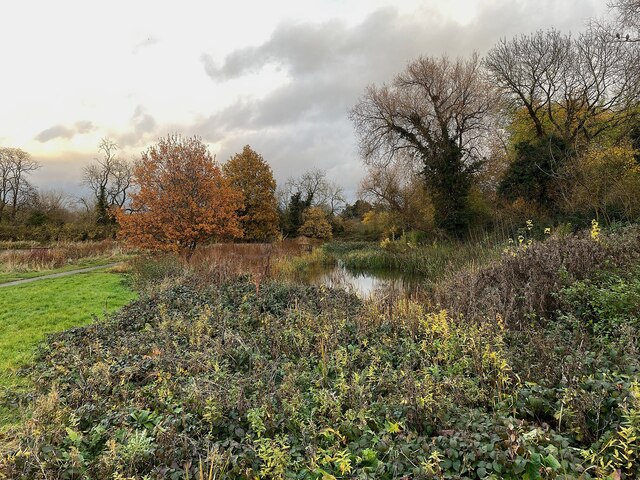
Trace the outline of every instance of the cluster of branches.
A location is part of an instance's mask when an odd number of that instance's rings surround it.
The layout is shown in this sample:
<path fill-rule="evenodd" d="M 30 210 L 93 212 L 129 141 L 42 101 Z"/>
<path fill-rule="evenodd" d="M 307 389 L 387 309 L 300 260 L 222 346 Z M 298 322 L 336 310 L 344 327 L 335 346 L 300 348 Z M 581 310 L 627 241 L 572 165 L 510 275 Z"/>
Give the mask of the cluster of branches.
<path fill-rule="evenodd" d="M 95 209 L 98 223 L 106 224 L 113 220 L 113 216 L 109 212 L 114 209 L 124 208 L 127 201 L 127 193 L 131 186 L 133 171 L 133 166 L 128 160 L 118 157 L 116 153 L 118 148 L 117 144 L 108 138 L 103 138 L 100 143 L 98 148 L 102 156 L 95 159 L 93 163 L 85 168 L 83 172 L 83 184 L 89 188 L 92 195 L 92 199 L 81 198 L 80 200 L 88 210 Z"/>
<path fill-rule="evenodd" d="M 619 0 L 609 3 L 609 5 L 614 11 L 616 15 L 616 21 L 619 28 L 623 33 L 618 30 L 615 35 L 618 40 L 638 42 L 640 41 L 640 36 L 638 35 L 640 32 L 640 0 Z"/>
<path fill-rule="evenodd" d="M 329 180 L 325 170 L 314 168 L 305 172 L 298 177 L 290 177 L 285 184 L 284 189 L 279 194 L 281 201 L 281 206 L 288 201 L 295 195 L 299 196 L 302 203 L 307 207 L 320 207 L 327 211 L 328 214 L 333 215 L 337 213 L 345 204 L 344 190 L 340 185 L 335 182 Z"/>
<path fill-rule="evenodd" d="M 313 209 L 312 214 L 318 217 L 323 216 L 333 218 L 346 204 L 343 188 L 338 184 L 327 179 L 326 171 L 321 169 L 311 169 L 296 178 L 292 177 L 287 180 L 283 189 L 279 193 L 282 222 L 282 229 L 286 235 L 297 235 L 305 222 L 305 214 Z"/>
<path fill-rule="evenodd" d="M 544 174 L 551 179 L 559 174 L 562 159 L 547 160 L 559 151 L 562 157 L 570 157 L 603 138 L 612 143 L 627 141 L 640 122 L 640 53 L 638 43 L 616 40 L 609 30 L 601 26 L 594 26 L 574 37 L 552 30 L 501 40 L 482 60 L 476 53 L 467 59 L 421 57 L 411 63 L 387 85 L 369 86 L 350 115 L 358 134 L 361 154 L 370 171 L 360 189 L 371 200 L 399 212 L 405 209 L 410 195 L 415 195 L 416 189 L 406 188 L 408 179 L 421 178 L 434 206 L 436 225 L 446 232 L 459 235 L 468 228 L 473 213 L 469 197 L 478 184 L 478 176 L 492 157 L 492 148 L 509 133 L 508 125 L 518 118 L 530 133 L 526 139 L 530 143 L 560 145 L 556 151 L 532 150 L 546 158 Z M 629 22 L 638 7 L 637 1 L 626 0 L 618 4 L 621 19 Z M 512 154 L 515 137 L 502 142 Z M 542 170 L 542 164 L 535 164 L 532 169 Z"/>
<path fill-rule="evenodd" d="M 636 109 L 640 92 L 640 58 L 637 45 L 611 41 L 609 32 L 596 28 L 592 28 L 574 38 L 553 30 L 501 41 L 488 53 L 485 63 L 490 78 L 498 88 L 509 109 L 524 108 L 535 128 L 537 137 L 559 136 L 567 143 L 589 142 L 601 135 L 623 125 L 630 125 L 640 112 Z"/>
<path fill-rule="evenodd" d="M 6 216 L 11 221 L 15 221 L 18 212 L 20 208 L 34 198 L 35 194 L 35 190 L 28 180 L 27 177 L 30 173 L 39 168 L 39 163 L 31 158 L 30 155 L 22 150 L 14 148 L 0 148 L 0 223 Z"/>

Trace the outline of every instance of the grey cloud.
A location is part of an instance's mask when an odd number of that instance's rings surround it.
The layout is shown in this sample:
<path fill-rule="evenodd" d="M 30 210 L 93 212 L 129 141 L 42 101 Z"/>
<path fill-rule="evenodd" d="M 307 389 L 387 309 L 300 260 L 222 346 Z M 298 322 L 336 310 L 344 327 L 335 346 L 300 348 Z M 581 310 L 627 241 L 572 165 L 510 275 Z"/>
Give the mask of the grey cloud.
<path fill-rule="evenodd" d="M 75 130 L 69 128 L 62 125 L 56 125 L 42 131 L 34 138 L 42 143 L 44 143 L 50 140 L 57 138 L 63 138 L 67 139 L 71 138 L 75 134 Z"/>
<path fill-rule="evenodd" d="M 140 106 L 137 106 L 131 119 L 130 124 L 130 130 L 126 133 L 117 136 L 117 141 L 120 146 L 124 147 L 128 147 L 144 145 L 150 136 L 156 131 L 157 123 L 154 118 L 145 111 L 144 107 Z"/>
<path fill-rule="evenodd" d="M 89 121 L 79 121 L 72 127 L 61 125 L 56 125 L 42 131 L 34 138 L 40 142 L 44 143 L 56 138 L 60 138 L 69 139 L 73 137 L 77 134 L 85 134 L 95 129 L 94 125 Z"/>
<path fill-rule="evenodd" d="M 40 161 L 41 167 L 30 175 L 30 181 L 41 190 L 56 189 L 60 189 L 68 193 L 74 197 L 82 196 L 87 194 L 87 190 L 82 184 L 82 178 L 83 168 L 91 162 L 91 155 L 74 152 L 59 153 L 56 157 L 42 157 L 34 156 L 34 159 Z"/>
<path fill-rule="evenodd" d="M 91 121 L 80 121 L 75 123 L 75 125 L 77 133 L 82 134 L 88 133 L 92 131 L 96 128 Z"/>
<path fill-rule="evenodd" d="M 268 65 L 283 68 L 288 74 L 289 82 L 261 99 L 247 97 L 191 126 L 190 130 L 210 141 L 223 143 L 219 158 L 226 158 L 247 143 L 258 149 L 272 165 L 277 177 L 279 171 L 286 172 L 285 177 L 314 166 L 326 169 L 351 192 L 355 191 L 362 172 L 356 153 L 354 134 L 346 114 L 356 102 L 368 84 L 390 81 L 410 60 L 420 55 L 465 56 L 476 50 L 482 55 L 501 38 L 554 26 L 559 29 L 577 31 L 583 28 L 588 18 L 603 11 L 598 0 L 558 2 L 551 0 L 520 2 L 488 0 L 479 6 L 479 14 L 467 27 L 445 20 L 431 9 L 424 8 L 411 15 L 400 14 L 395 8 L 384 8 L 372 13 L 359 24 L 352 26 L 340 21 L 331 21 L 315 24 L 283 24 L 276 28 L 269 39 L 262 44 L 233 51 L 218 65 L 210 55 L 202 54 L 201 61 L 207 74 L 214 82 L 231 81 L 247 74 L 257 74 Z"/>
<path fill-rule="evenodd" d="M 350 123 L 346 120 L 337 123 L 321 124 L 314 122 L 305 122 L 298 125 L 295 131 L 287 127 L 264 129 L 227 135 L 222 141 L 220 150 L 216 153 L 219 161 L 224 162 L 234 154 L 241 151 L 244 145 L 248 144 L 262 155 L 272 167 L 278 185 L 283 185 L 289 177 L 298 175 L 302 172 L 316 167 L 327 170 L 328 178 L 342 184 L 353 196 L 362 175 L 362 171 L 357 160 L 352 153 L 356 146 L 349 144 L 351 129 Z"/>

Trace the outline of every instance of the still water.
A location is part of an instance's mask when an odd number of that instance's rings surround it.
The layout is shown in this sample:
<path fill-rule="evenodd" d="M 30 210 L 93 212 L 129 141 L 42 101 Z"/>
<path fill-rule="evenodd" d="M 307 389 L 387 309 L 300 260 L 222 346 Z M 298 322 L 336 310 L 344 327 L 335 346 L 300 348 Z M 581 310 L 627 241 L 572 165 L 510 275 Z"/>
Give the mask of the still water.
<path fill-rule="evenodd" d="M 343 263 L 338 261 L 337 265 L 308 273 L 310 274 L 304 279 L 309 283 L 317 285 L 324 285 L 331 288 L 343 288 L 353 292 L 362 298 L 374 296 L 415 296 L 420 292 L 422 285 L 420 278 L 407 275 L 401 272 L 388 272 L 352 271 L 345 267 Z"/>

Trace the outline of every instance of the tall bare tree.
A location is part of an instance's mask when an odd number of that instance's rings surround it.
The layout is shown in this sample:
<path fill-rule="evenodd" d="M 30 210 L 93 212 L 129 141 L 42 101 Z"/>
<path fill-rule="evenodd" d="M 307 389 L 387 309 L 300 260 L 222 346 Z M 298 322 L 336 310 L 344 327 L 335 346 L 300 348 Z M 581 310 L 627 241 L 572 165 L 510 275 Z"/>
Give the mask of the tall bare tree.
<path fill-rule="evenodd" d="M 16 217 L 19 208 L 26 198 L 32 194 L 34 189 L 27 180 L 27 176 L 32 172 L 40 167 L 40 163 L 35 160 L 26 152 L 20 149 L 14 148 L 0 148 L 0 220 L 1 222 L 6 208 L 9 208 L 9 219 L 13 221 Z"/>
<path fill-rule="evenodd" d="M 117 156 L 118 145 L 108 138 L 103 138 L 100 143 L 98 148 L 102 156 L 95 159 L 93 163 L 85 168 L 83 174 L 83 182 L 91 191 L 95 200 L 98 205 L 103 204 L 106 209 L 113 207 L 121 208 L 126 204 L 127 198 L 127 193 L 131 185 L 133 169 L 131 163 Z"/>
<path fill-rule="evenodd" d="M 287 200 L 293 195 L 299 192 L 301 200 L 306 208 L 313 206 L 323 207 L 329 214 L 335 214 L 344 205 L 345 201 L 343 188 L 338 184 L 327 179 L 326 171 L 321 169 L 315 168 L 304 172 L 300 177 L 288 179 L 285 185 L 285 199 Z"/>
<path fill-rule="evenodd" d="M 473 177 L 481 162 L 479 146 L 486 130 L 485 117 L 491 105 L 490 90 L 485 82 L 479 58 L 476 53 L 469 58 L 453 61 L 446 57 L 437 58 L 423 57 L 413 61 L 390 85 L 369 86 L 360 101 L 352 110 L 350 115 L 360 139 L 360 150 L 365 162 L 370 165 L 385 165 L 409 157 L 418 162 L 427 187 L 433 197 L 437 225 L 452 233 L 463 233 L 469 221 L 468 196 Z"/>
<path fill-rule="evenodd" d="M 525 109 L 538 138 L 553 136 L 559 137 L 567 144 L 574 145 L 578 142 L 589 142 L 605 132 L 611 132 L 623 125 L 631 125 L 640 112 L 638 106 L 640 91 L 640 52 L 637 45 L 624 42 L 612 42 L 610 34 L 600 28 L 591 28 L 574 39 L 555 30 L 541 31 L 507 40 L 503 38 L 488 54 L 484 62 L 491 77 L 512 109 Z"/>

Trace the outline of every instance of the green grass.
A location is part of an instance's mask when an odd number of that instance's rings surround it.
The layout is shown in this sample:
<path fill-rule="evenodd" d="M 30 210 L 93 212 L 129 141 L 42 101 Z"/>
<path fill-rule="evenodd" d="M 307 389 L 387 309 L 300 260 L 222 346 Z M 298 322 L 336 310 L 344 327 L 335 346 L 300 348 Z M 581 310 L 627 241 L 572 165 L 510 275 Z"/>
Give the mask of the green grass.
<path fill-rule="evenodd" d="M 130 301 L 136 296 L 125 283 L 123 276 L 102 271 L 98 271 L 59 278 L 43 280 L 29 284 L 0 288 L 0 390 L 18 388 L 26 384 L 26 380 L 19 375 L 18 369 L 31 359 L 37 346 L 48 334 L 91 323 L 93 316 L 103 317 L 105 313 L 114 311 Z M 8 422 L 15 413 L 0 409 L 0 425 Z"/>
<path fill-rule="evenodd" d="M 112 256 L 101 258 L 90 258 L 84 259 L 71 263 L 59 268 L 42 270 L 22 271 L 3 271 L 0 266 L 0 284 L 1 284 L 24 279 L 28 279 L 58 273 L 97 266 L 107 265 L 121 261 L 131 257 L 122 255 L 114 257 Z"/>

